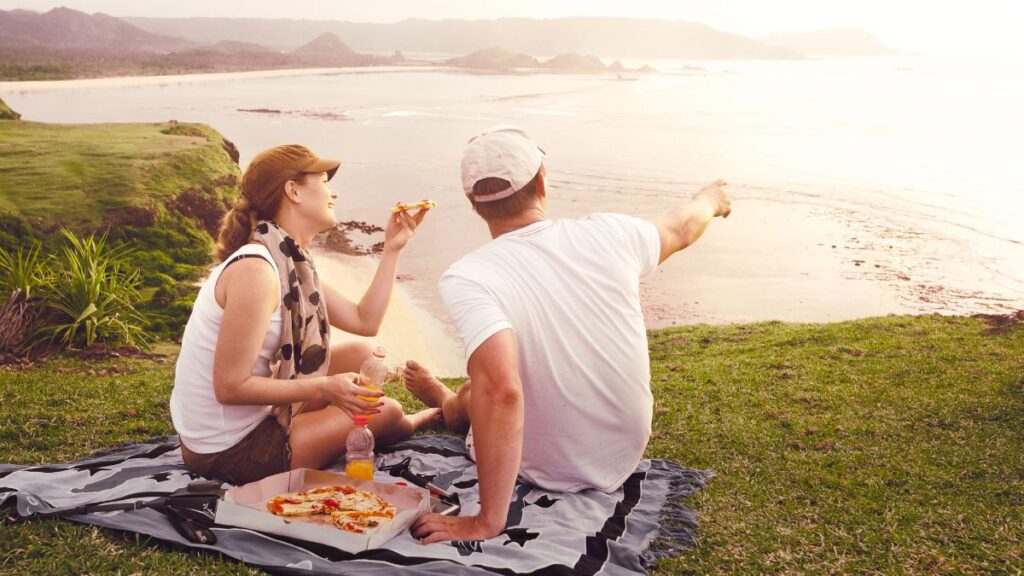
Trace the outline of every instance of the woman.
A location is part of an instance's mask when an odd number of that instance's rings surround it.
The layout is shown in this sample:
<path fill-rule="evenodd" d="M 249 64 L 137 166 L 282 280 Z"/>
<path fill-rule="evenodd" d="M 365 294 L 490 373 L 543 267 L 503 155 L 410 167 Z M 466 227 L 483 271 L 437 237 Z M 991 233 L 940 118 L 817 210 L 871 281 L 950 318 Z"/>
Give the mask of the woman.
<path fill-rule="evenodd" d="M 337 196 L 327 184 L 341 162 L 320 158 L 303 146 L 287 145 L 265 150 L 252 159 L 242 179 L 240 199 L 223 219 L 216 252 L 221 261 L 201 288 L 184 333 L 170 405 L 173 424 L 181 437 L 183 459 L 187 467 L 200 475 L 217 478 L 238 485 L 297 467 L 323 468 L 340 459 L 355 414 L 374 414 L 369 424 L 380 446 L 408 436 L 437 417 L 436 409 L 405 416 L 398 402 L 358 385 L 358 368 L 372 352 L 366 344 L 329 345 L 330 325 L 358 335 L 376 335 L 392 293 L 399 255 L 427 211 L 395 213 L 388 221 L 382 256 L 374 279 L 360 302 L 355 304 L 319 280 L 308 250 L 315 235 L 337 224 L 333 209 Z"/>

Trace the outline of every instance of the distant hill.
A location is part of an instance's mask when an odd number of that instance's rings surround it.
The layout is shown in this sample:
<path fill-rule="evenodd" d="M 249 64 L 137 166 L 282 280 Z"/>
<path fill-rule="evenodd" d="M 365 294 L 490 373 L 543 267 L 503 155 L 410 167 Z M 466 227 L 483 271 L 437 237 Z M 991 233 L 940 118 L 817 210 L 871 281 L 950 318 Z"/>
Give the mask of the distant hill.
<path fill-rule="evenodd" d="M 89 14 L 63 7 L 54 9 L 42 14 L 26 10 L 0 11 L 0 46 L 24 48 L 34 46 L 99 50 L 113 52 L 128 50 L 132 51 L 165 52 L 194 46 L 193 41 L 168 36 L 157 33 L 148 32 L 123 20 L 100 13 Z"/>
<path fill-rule="evenodd" d="M 334 33 L 325 32 L 306 44 L 297 48 L 290 53 L 291 58 L 297 65 L 312 66 L 362 66 L 391 63 L 389 59 L 357 53 Z"/>
<path fill-rule="evenodd" d="M 295 49 L 292 53 L 297 55 L 336 56 L 350 56 L 357 53 L 335 34 L 328 32 L 322 34 L 310 42 Z"/>
<path fill-rule="evenodd" d="M 225 40 L 206 47 L 206 49 L 211 51 L 229 54 L 260 54 L 272 51 L 268 48 L 261 45 L 248 42 Z"/>
<path fill-rule="evenodd" d="M 468 55 L 450 59 L 443 63 L 449 66 L 479 70 L 497 71 L 526 70 L 579 73 L 626 72 L 651 72 L 656 71 L 648 66 L 637 69 L 627 69 L 617 60 L 610 66 L 606 66 L 597 56 L 572 53 L 561 54 L 543 62 L 527 54 L 514 52 L 499 47 L 495 47 L 476 51 Z"/>
<path fill-rule="evenodd" d="M 561 54 L 547 61 L 544 65 L 545 67 L 560 70 L 578 72 L 601 72 L 607 70 L 602 61 L 598 57 L 591 55 L 582 55 L 575 53 L 567 53 Z"/>
<path fill-rule="evenodd" d="M 857 29 L 829 29 L 815 31 L 771 34 L 760 38 L 761 42 L 767 45 L 777 46 L 805 54 L 809 56 L 872 55 L 896 54 L 898 51 L 886 45 L 875 36 L 863 30 Z"/>
<path fill-rule="evenodd" d="M 539 68 L 540 64 L 538 60 L 526 54 L 514 53 L 499 47 L 493 47 L 476 51 L 468 55 L 447 60 L 445 64 L 456 67 L 487 70 L 506 70 L 530 68 Z"/>
<path fill-rule="evenodd" d="M 145 31 L 124 21 L 102 14 L 87 14 L 63 7 L 42 14 L 25 10 L 0 11 L 0 80 L 47 80 L 125 75 L 149 75 L 310 67 L 363 66 L 401 63 L 404 59 L 400 53 L 387 57 L 359 54 L 333 33 L 325 33 L 291 52 L 271 49 L 249 41 L 257 36 L 241 39 L 225 39 L 203 45 L 193 41 Z"/>
<path fill-rule="evenodd" d="M 492 20 L 437 20 L 409 19 L 394 23 L 359 23 L 332 21 L 270 19 L 202 18 L 125 18 L 130 22 L 150 32 L 177 36 L 205 44 L 226 40 L 249 41 L 255 37 L 272 48 L 292 50 L 326 32 L 331 32 L 344 39 L 353 49 L 364 52 L 390 53 L 399 50 L 403 52 L 466 54 L 491 46 L 502 46 L 513 52 L 544 55 L 551 55 L 576 52 L 614 57 L 683 58 L 706 59 L 749 58 L 757 59 L 800 58 L 801 54 L 790 49 L 766 45 L 753 39 L 716 30 L 704 25 L 690 22 L 615 18 L 585 18 L 537 19 L 511 18 Z"/>

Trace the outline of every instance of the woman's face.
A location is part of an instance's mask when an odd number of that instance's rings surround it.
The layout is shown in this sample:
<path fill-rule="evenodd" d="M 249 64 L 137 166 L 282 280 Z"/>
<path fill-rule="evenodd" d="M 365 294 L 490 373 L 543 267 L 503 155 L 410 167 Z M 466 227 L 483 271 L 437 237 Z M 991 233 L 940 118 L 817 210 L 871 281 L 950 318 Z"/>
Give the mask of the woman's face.
<path fill-rule="evenodd" d="M 334 213 L 334 208 L 338 195 L 331 188 L 328 183 L 328 176 L 326 172 L 306 174 L 304 179 L 296 181 L 301 201 L 299 206 L 303 217 L 325 229 L 333 227 L 337 224 L 337 219 Z"/>

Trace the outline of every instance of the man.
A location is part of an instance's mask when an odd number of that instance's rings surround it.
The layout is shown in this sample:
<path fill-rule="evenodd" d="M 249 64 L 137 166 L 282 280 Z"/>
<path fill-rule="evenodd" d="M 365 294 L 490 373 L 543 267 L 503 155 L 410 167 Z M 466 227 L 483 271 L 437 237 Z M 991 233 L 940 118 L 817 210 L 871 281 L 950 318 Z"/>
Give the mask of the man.
<path fill-rule="evenodd" d="M 476 516 L 422 516 L 411 531 L 423 543 L 491 538 L 503 531 L 517 475 L 540 487 L 555 491 L 616 490 L 636 468 L 650 436 L 653 406 L 646 332 L 639 300 L 639 278 L 653 271 L 659 263 L 696 241 L 713 218 L 730 214 L 730 202 L 720 180 L 702 189 L 688 202 L 651 221 L 615 214 L 594 214 L 582 219 L 546 220 L 547 189 L 543 152 L 520 128 L 496 127 L 470 140 L 462 160 L 463 188 L 473 208 L 486 221 L 493 240 L 450 266 L 439 282 L 442 299 L 465 344 L 470 380 L 455 394 L 412 361 L 405 371 L 407 387 L 430 407 L 441 407 L 447 427 L 457 430 L 471 427 L 467 441 L 479 470 L 480 510 Z"/>

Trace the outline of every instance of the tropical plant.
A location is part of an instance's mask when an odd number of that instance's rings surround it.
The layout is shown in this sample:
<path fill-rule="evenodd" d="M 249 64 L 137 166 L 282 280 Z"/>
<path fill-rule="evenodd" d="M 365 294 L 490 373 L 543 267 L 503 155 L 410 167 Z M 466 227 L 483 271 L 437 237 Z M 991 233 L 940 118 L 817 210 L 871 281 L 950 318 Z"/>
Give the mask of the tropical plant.
<path fill-rule="evenodd" d="M 151 340 L 145 329 L 149 319 L 136 308 L 142 299 L 139 290 L 141 282 L 138 270 L 127 270 L 124 263 L 131 255 L 133 250 L 127 245 L 112 247 L 107 245 L 105 234 L 97 238 L 94 234 L 81 238 L 67 230 L 60 230 L 67 242 L 55 260 L 54 280 L 45 290 L 46 313 L 34 335 L 35 344 L 51 343 L 70 348 L 82 348 L 97 342 L 147 348 Z"/>
<path fill-rule="evenodd" d="M 19 290 L 25 300 L 30 299 L 34 291 L 39 287 L 47 284 L 51 274 L 47 265 L 49 258 L 41 255 L 41 248 L 39 242 L 34 242 L 30 247 L 20 247 L 12 253 L 0 247 L 0 297 L 7 298 L 14 292 Z"/>
<path fill-rule="evenodd" d="M 33 298 L 33 293 L 38 293 L 38 289 L 48 284 L 51 274 L 47 265 L 51 259 L 41 256 L 40 244 L 36 242 L 28 248 L 21 246 L 13 253 L 0 248 L 0 353 L 22 353 L 21 347 L 30 331 L 40 306 L 37 298 Z"/>

